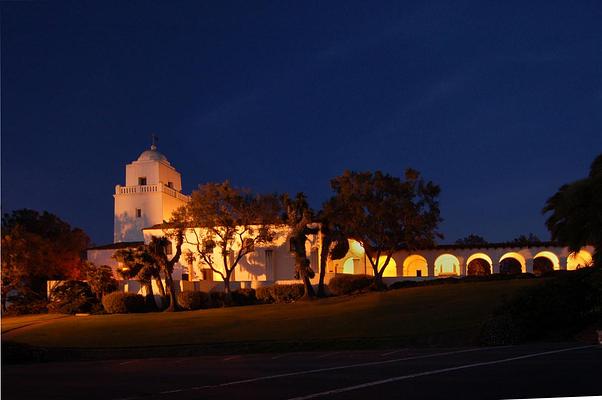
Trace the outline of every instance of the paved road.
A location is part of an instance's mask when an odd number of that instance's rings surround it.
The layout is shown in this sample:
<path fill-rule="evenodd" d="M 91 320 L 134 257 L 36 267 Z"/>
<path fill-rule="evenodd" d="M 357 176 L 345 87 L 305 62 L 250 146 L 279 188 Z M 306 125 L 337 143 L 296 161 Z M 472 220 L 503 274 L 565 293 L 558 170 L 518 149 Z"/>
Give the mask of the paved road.
<path fill-rule="evenodd" d="M 367 399 L 393 398 L 416 399 L 487 399 L 595 395 L 602 395 L 602 347 L 571 343 L 488 348 L 454 349 L 398 349 L 384 350 L 209 356 L 177 358 L 134 359 L 2 366 L 2 399 L 174 399 L 305 399 Z"/>

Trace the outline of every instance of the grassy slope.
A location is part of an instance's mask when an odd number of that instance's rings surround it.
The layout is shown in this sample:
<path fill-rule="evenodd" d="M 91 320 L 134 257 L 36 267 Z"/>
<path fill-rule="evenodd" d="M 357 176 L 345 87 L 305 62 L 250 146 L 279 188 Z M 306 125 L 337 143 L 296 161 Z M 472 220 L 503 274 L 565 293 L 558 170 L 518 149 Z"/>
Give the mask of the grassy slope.
<path fill-rule="evenodd" d="M 27 315 L 12 317 L 2 317 L 1 324 L 1 329 L 2 333 L 33 324 L 35 324 L 54 319 L 59 318 L 65 318 L 65 315 L 59 314 L 36 314 L 32 315 Z"/>
<path fill-rule="evenodd" d="M 397 343 L 411 343 L 449 345 L 469 345 L 479 330 L 480 324 L 505 295 L 510 295 L 520 288 L 536 284 L 539 280 L 513 280 L 507 281 L 472 283 L 415 288 L 354 296 L 333 298 L 311 302 L 216 309 L 177 313 L 159 313 L 120 315 L 105 315 L 66 318 L 11 332 L 11 340 L 32 345 L 56 347 L 117 347 L 238 342 L 296 342 L 335 343 L 341 340 L 355 340 L 355 347 L 369 344 L 361 338 L 369 338 Z"/>

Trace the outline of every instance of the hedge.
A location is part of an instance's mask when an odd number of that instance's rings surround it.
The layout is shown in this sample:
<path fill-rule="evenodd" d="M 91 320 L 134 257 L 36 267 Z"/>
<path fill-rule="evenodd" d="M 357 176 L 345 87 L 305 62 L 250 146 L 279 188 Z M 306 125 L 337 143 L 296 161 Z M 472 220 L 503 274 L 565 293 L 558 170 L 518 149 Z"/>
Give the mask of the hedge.
<path fill-rule="evenodd" d="M 303 297 L 305 293 L 305 288 L 303 284 L 288 284 L 280 285 L 276 285 L 260 287 L 255 290 L 255 294 L 258 301 L 262 303 L 286 303 L 293 302 Z"/>
<path fill-rule="evenodd" d="M 146 311 L 145 300 L 142 295 L 132 293 L 114 292 L 103 296 L 102 303 L 105 310 L 108 314 L 123 313 L 138 313 Z"/>
<path fill-rule="evenodd" d="M 374 279 L 372 276 L 366 275 L 339 274 L 332 278 L 329 283 L 328 286 L 331 292 L 335 295 L 344 295 L 366 291 L 373 285 Z"/>
<path fill-rule="evenodd" d="M 211 305 L 211 298 L 209 293 L 200 291 L 186 291 L 180 292 L 177 295 L 178 304 L 185 310 L 197 310 L 203 308 L 209 308 Z"/>

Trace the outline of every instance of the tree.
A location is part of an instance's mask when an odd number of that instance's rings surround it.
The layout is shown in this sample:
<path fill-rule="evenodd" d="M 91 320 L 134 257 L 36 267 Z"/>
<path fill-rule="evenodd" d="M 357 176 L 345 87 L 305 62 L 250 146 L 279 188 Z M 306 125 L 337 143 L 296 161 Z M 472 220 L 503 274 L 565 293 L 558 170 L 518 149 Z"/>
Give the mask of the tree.
<path fill-rule="evenodd" d="M 295 199 L 291 199 L 286 195 L 283 196 L 283 202 L 285 211 L 284 221 L 288 224 L 291 229 L 290 240 L 291 251 L 295 258 L 295 278 L 303 281 L 305 289 L 304 298 L 312 298 L 316 296 L 310 280 L 315 277 L 315 272 L 311 267 L 310 259 L 307 254 L 307 250 L 306 245 L 309 240 L 308 236 L 316 234 L 320 231 L 317 224 L 313 223 L 313 212 L 309 206 L 306 196 L 302 193 L 297 193 Z"/>
<path fill-rule="evenodd" d="M 2 215 L 2 306 L 5 311 L 7 296 L 11 293 L 18 293 L 33 292 L 40 296 L 45 296 L 46 286 L 46 281 L 52 279 L 76 279 L 81 278 L 84 264 L 82 255 L 89 244 L 89 238 L 81 229 L 73 228 L 67 223 L 55 215 L 47 212 L 40 213 L 33 210 L 23 209 Z"/>
<path fill-rule="evenodd" d="M 105 265 L 98 266 L 91 262 L 85 263 L 85 278 L 92 291 L 100 303 L 104 294 L 116 291 L 118 286 L 116 281 L 113 276 L 112 267 Z"/>
<path fill-rule="evenodd" d="M 408 168 L 405 175 L 405 180 L 380 172 L 346 172 L 341 176 L 335 178 L 330 182 L 335 194 L 328 202 L 328 207 L 337 210 L 336 219 L 331 221 L 341 228 L 347 237 L 357 240 L 366 251 L 367 258 L 373 270 L 375 287 L 384 288 L 382 276 L 394 252 L 402 248 L 414 249 L 433 245 L 434 239 L 441 236 L 436 230 L 441 220 L 437 198 L 440 188 L 432 182 L 425 182 L 417 171 Z"/>
<path fill-rule="evenodd" d="M 185 241 L 194 247 L 199 259 L 222 278 L 226 294 L 230 296 L 230 280 L 234 271 L 243 257 L 254 251 L 256 245 L 272 243 L 276 234 L 276 225 L 280 223 L 281 203 L 277 196 L 252 194 L 248 191 L 232 187 L 226 180 L 222 183 L 209 183 L 201 186 L 192 193 L 191 200 L 186 207 L 186 218 L 189 228 L 185 237 Z"/>
<path fill-rule="evenodd" d="M 341 226 L 336 223 L 338 210 L 333 208 L 336 204 L 333 202 L 326 202 L 321 211 L 319 217 L 321 239 L 320 262 L 319 280 L 317 294 L 318 297 L 326 297 L 324 280 L 327 268 L 327 264 L 328 260 L 338 260 L 344 258 L 349 250 L 349 242 L 347 237 L 343 231 Z"/>
<path fill-rule="evenodd" d="M 483 246 L 488 244 L 488 242 L 481 236 L 474 234 L 469 234 L 469 235 L 463 238 L 459 239 L 454 242 L 458 245 L 467 246 Z"/>
<path fill-rule="evenodd" d="M 152 236 L 148 246 L 149 252 L 165 277 L 166 283 L 167 295 L 169 299 L 169 306 L 164 310 L 168 312 L 179 311 L 179 309 L 173 277 L 174 266 L 179 260 L 182 253 L 182 248 L 184 237 L 184 230 L 180 227 L 172 225 L 173 229 L 166 233 L 166 236 L 158 237 Z M 176 251 L 171 258 L 168 254 L 168 249 L 171 245 L 170 238 L 175 239 L 176 243 L 175 245 Z M 172 217 L 172 223 L 174 222 Z"/>
<path fill-rule="evenodd" d="M 557 241 L 564 245 L 568 246 L 571 251 L 578 252 L 583 246 L 592 245 L 596 248 L 593 257 L 594 265 L 598 267 L 602 266 L 602 211 L 602 163 L 602 154 L 599 154 L 592 163 L 588 177 L 562 186 L 553 196 L 548 199 L 543 210 L 543 214 L 549 214 L 546 225 L 551 234 L 553 240 Z"/>
<path fill-rule="evenodd" d="M 161 271 L 150 251 L 148 245 L 144 244 L 135 248 L 127 248 L 118 250 L 114 253 L 113 258 L 123 265 L 116 272 L 124 279 L 137 279 L 145 289 L 146 296 L 145 300 L 147 305 L 150 309 L 156 308 L 156 303 L 154 297 L 152 286 L 152 280 L 154 279 L 157 285 L 161 298 L 165 299 L 166 294 L 161 277 Z"/>
<path fill-rule="evenodd" d="M 541 244 L 542 242 L 535 234 L 531 233 L 527 235 L 522 234 L 517 237 L 511 241 L 511 243 L 517 246 L 527 246 Z"/>

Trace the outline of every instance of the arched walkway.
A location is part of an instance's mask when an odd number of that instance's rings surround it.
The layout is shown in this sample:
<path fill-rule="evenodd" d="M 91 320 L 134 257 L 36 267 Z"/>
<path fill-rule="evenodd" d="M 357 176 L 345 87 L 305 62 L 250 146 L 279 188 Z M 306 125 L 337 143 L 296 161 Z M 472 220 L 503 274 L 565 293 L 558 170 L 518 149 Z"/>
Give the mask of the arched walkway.
<path fill-rule="evenodd" d="M 427 260 L 423 257 L 419 255 L 409 255 L 403 262 L 403 276 L 412 277 L 424 277 L 428 276 L 428 267 Z"/>
<path fill-rule="evenodd" d="M 359 259 L 351 257 L 346 260 L 343 265 L 343 273 L 348 274 L 352 274 L 356 273 L 356 266 L 359 265 Z"/>
<path fill-rule="evenodd" d="M 467 258 L 467 270 L 466 274 L 470 276 L 477 276 L 490 275 L 492 272 L 493 261 L 487 254 L 481 253 L 476 253 Z"/>
<path fill-rule="evenodd" d="M 526 272 L 526 262 L 524 258 L 521 254 L 514 252 L 510 252 L 503 255 L 499 260 L 500 264 L 500 274 L 518 274 L 522 272 Z"/>
<path fill-rule="evenodd" d="M 548 251 L 543 251 L 535 255 L 533 259 L 533 273 L 536 275 L 541 275 L 559 269 L 559 259 L 555 254 Z"/>
<path fill-rule="evenodd" d="M 460 273 L 460 263 L 457 257 L 451 254 L 441 254 L 435 261 L 435 276 L 458 276 Z"/>
<path fill-rule="evenodd" d="M 395 260 L 391 257 L 384 271 L 382 276 L 385 277 L 396 277 L 398 276 L 397 272 L 397 268 Z M 378 269 L 380 270 L 386 261 L 387 256 L 381 256 L 378 261 Z"/>
<path fill-rule="evenodd" d="M 577 253 L 573 252 L 567 258 L 567 270 L 575 270 L 580 268 L 587 267 L 591 266 L 593 261 L 592 256 L 590 253 L 584 250 L 582 250 Z"/>

